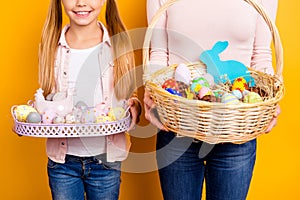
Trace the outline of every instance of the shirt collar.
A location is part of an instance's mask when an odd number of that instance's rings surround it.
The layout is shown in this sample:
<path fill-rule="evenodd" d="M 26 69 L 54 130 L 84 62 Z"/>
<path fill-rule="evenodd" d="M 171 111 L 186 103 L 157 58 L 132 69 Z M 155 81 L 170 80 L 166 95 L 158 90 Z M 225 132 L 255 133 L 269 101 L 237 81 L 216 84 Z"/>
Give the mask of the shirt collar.
<path fill-rule="evenodd" d="M 104 25 L 100 22 L 98 20 L 98 25 L 100 26 L 103 31 L 103 36 L 102 41 L 103 43 L 107 43 L 110 47 L 111 45 L 111 43 L 110 38 L 108 32 L 108 31 Z M 66 41 L 65 34 L 68 29 L 69 29 L 70 25 L 68 24 L 66 25 L 65 25 L 62 31 L 59 42 L 59 45 L 64 46 L 68 48 L 70 48 Z"/>

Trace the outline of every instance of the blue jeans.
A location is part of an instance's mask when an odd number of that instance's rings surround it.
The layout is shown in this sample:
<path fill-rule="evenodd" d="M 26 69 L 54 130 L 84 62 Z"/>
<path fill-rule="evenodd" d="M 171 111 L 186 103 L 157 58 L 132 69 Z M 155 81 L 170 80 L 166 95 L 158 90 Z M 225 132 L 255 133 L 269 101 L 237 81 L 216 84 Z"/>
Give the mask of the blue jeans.
<path fill-rule="evenodd" d="M 57 163 L 48 158 L 48 171 L 49 183 L 53 200 L 85 200 L 83 199 L 92 200 L 117 200 L 119 195 L 120 181 L 120 174 L 121 176 L 120 168 L 121 162 L 111 162 L 113 163 L 106 162 L 105 156 L 101 156 L 101 160 L 99 157 L 80 157 L 68 155 L 67 154 L 66 159 L 64 164 Z"/>
<path fill-rule="evenodd" d="M 159 174 L 164 200 L 197 200 L 201 199 L 204 178 L 206 185 L 206 200 L 242 200 L 246 199 L 251 179 L 256 157 L 256 139 L 242 144 L 238 144 L 226 143 L 214 145 L 209 144 L 198 141 L 193 141 L 193 139 L 188 137 L 175 137 L 174 133 L 160 131 L 157 136 L 157 161 L 159 170 Z"/>

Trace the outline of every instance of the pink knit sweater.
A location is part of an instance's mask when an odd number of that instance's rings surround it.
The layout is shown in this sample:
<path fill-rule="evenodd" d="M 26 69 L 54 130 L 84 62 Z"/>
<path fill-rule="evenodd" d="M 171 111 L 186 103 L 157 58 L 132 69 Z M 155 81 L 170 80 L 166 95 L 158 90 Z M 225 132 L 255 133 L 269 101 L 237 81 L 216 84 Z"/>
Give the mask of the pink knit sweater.
<path fill-rule="evenodd" d="M 269 73 L 273 73 L 272 62 L 272 56 L 270 47 L 271 41 L 271 35 L 267 25 L 255 9 L 247 3 L 242 0 L 180 0 L 170 7 L 160 19 L 156 25 L 151 42 L 151 53 L 150 60 L 151 66 L 150 73 L 156 70 L 174 63 L 189 62 L 199 61 L 199 55 L 204 50 L 211 49 L 214 44 L 218 41 L 228 41 L 229 45 L 226 50 L 219 55 L 222 60 L 237 60 L 250 67 Z M 147 13 L 149 23 L 158 9 L 168 0 L 148 0 L 147 5 Z M 271 18 L 275 20 L 277 8 L 277 0 L 255 0 L 265 8 Z"/>

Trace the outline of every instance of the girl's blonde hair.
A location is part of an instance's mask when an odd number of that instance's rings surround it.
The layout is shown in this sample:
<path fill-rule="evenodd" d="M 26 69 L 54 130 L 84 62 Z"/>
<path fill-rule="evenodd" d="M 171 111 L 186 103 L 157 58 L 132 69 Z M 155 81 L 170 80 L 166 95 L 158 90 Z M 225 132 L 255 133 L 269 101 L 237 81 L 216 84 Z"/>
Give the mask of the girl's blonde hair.
<path fill-rule="evenodd" d="M 115 67 L 113 71 L 115 91 L 115 95 L 117 99 L 128 99 L 136 87 L 136 77 L 134 68 L 135 66 L 134 55 L 130 38 L 120 17 L 115 0 L 107 0 L 105 17 L 108 31 L 111 39 Z M 39 50 L 39 83 L 44 91 L 44 95 L 51 93 L 56 87 L 54 75 L 54 64 L 59 40 L 62 30 L 62 11 L 61 0 L 51 0 L 46 20 L 43 28 Z"/>

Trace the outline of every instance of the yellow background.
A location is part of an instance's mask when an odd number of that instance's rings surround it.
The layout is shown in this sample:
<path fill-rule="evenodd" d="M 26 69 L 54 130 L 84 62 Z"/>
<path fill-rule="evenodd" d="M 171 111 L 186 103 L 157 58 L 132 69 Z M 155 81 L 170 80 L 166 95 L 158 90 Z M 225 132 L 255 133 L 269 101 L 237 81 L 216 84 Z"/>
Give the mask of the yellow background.
<path fill-rule="evenodd" d="M 12 122 L 10 111 L 12 105 L 26 103 L 33 95 L 38 86 L 37 81 L 37 53 L 39 40 L 42 27 L 46 14 L 49 1 L 41 1 L 37 0 L 25 1 L 18 0 L 2 2 L 0 17 L 1 26 L 0 49 L 0 77 L 0 155 L 1 160 L 0 171 L 0 193 L 1 199 L 12 200 L 44 200 L 51 199 L 47 181 L 46 168 L 45 140 L 39 138 L 19 137 L 11 132 Z M 300 167 L 299 148 L 300 132 L 297 125 L 299 116 L 298 92 L 300 68 L 299 63 L 300 43 L 299 39 L 300 31 L 300 2 L 295 0 L 281 0 L 279 4 L 277 19 L 276 23 L 279 30 L 284 48 L 284 75 L 286 91 L 285 97 L 281 103 L 282 113 L 279 118 L 279 123 L 272 132 L 259 138 L 257 159 L 253 179 L 248 196 L 248 200 L 259 200 L 272 199 L 277 200 L 300 199 L 299 187 L 300 176 L 299 171 Z M 135 174 L 131 173 L 123 173 L 120 200 L 137 200 L 141 199 L 158 200 L 162 199 L 158 181 L 157 172 Z M 117 0 L 123 18 L 128 28 L 132 29 L 146 26 L 145 5 L 146 0 Z M 154 136 L 143 139 L 133 137 L 133 151 L 154 151 Z M 140 125 L 148 125 L 144 119 Z"/>

